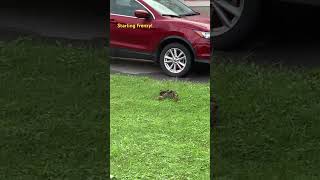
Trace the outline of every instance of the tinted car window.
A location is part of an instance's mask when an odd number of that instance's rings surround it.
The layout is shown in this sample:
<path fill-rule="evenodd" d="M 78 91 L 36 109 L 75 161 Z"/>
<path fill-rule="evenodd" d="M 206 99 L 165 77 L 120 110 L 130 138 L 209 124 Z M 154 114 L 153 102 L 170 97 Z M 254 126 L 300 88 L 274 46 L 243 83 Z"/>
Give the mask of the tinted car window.
<path fill-rule="evenodd" d="M 157 11 L 161 14 L 180 15 L 184 15 L 193 14 L 196 12 L 194 11 L 179 0 L 144 0 L 144 2 L 145 2 L 151 6 Z"/>
<path fill-rule="evenodd" d="M 134 12 L 137 10 L 145 10 L 145 8 L 140 4 L 134 0 L 113 0 L 109 1 L 111 2 L 111 13 L 116 14 L 130 16 L 134 16 Z"/>

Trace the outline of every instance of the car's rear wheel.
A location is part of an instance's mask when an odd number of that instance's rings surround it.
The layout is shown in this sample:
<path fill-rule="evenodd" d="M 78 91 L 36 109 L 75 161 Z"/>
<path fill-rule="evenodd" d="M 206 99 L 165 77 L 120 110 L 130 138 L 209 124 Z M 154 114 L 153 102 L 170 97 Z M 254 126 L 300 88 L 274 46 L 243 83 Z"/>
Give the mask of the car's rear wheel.
<path fill-rule="evenodd" d="M 175 77 L 182 77 L 186 75 L 190 72 L 192 64 L 192 59 L 191 52 L 183 45 L 179 43 L 171 43 L 164 47 L 161 52 L 160 57 L 160 64 L 161 68 L 165 74 Z"/>
<path fill-rule="evenodd" d="M 255 25 L 260 12 L 261 4 L 261 0 L 215 0 L 212 2 L 213 14 L 212 12 L 213 18 L 213 47 L 217 49 L 227 49 L 231 48 L 237 44 L 246 37 Z"/>

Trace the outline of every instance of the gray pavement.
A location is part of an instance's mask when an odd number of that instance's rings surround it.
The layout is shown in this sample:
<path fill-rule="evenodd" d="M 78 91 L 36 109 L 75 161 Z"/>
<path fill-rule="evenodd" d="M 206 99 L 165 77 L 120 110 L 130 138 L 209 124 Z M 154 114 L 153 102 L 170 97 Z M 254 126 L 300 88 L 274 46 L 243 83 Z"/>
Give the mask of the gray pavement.
<path fill-rule="evenodd" d="M 141 76 L 147 76 L 155 79 L 162 80 L 175 80 L 188 81 L 200 83 L 209 83 L 210 77 L 210 65 L 206 64 L 196 64 L 194 68 L 190 74 L 183 78 L 178 78 L 170 77 L 164 74 L 161 70 L 158 64 L 148 61 L 125 60 L 122 59 L 113 59 L 110 64 L 110 67 L 111 73 L 115 73 L 126 74 Z"/>
<path fill-rule="evenodd" d="M 71 11 L 67 9 L 61 9 L 49 8 L 45 9 L 15 8 L 0 8 L 0 28 L 2 32 L 4 31 L 11 32 L 15 32 L 20 33 L 26 35 L 30 34 L 53 38 L 61 38 L 81 40 L 104 39 L 106 38 L 106 22 L 103 16 L 83 11 Z"/>

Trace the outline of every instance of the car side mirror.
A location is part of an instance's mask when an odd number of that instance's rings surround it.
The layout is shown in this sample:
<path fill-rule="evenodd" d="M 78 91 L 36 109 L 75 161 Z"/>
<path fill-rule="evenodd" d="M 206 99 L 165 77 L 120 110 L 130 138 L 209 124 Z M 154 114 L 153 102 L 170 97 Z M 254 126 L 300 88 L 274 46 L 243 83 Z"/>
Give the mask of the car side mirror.
<path fill-rule="evenodd" d="M 136 17 L 141 18 L 147 19 L 150 18 L 150 15 L 147 11 L 143 10 L 136 10 L 134 13 Z"/>

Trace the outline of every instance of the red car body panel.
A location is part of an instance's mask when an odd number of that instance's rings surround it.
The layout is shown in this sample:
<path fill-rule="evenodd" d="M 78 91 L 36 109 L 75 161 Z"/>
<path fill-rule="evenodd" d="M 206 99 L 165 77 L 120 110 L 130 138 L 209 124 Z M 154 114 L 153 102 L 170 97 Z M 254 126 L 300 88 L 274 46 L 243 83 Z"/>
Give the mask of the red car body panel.
<path fill-rule="evenodd" d="M 199 15 L 191 16 L 187 16 L 179 18 L 175 17 L 162 16 L 156 11 L 142 0 L 135 0 L 145 6 L 148 11 L 151 12 L 153 18 L 147 19 L 143 19 L 134 17 L 117 15 L 110 13 L 110 47 L 113 49 L 127 49 L 138 52 L 152 55 L 156 59 L 152 59 L 157 61 L 156 57 L 162 42 L 168 39 L 180 39 L 186 42 L 190 47 L 194 56 L 195 61 L 205 62 L 210 63 L 210 53 L 211 55 L 210 39 L 206 39 L 199 36 L 194 30 L 206 32 L 210 32 L 210 18 Z M 149 24 L 153 26 L 150 28 L 138 28 L 132 29 L 122 28 L 118 28 L 118 23 L 125 24 Z"/>

